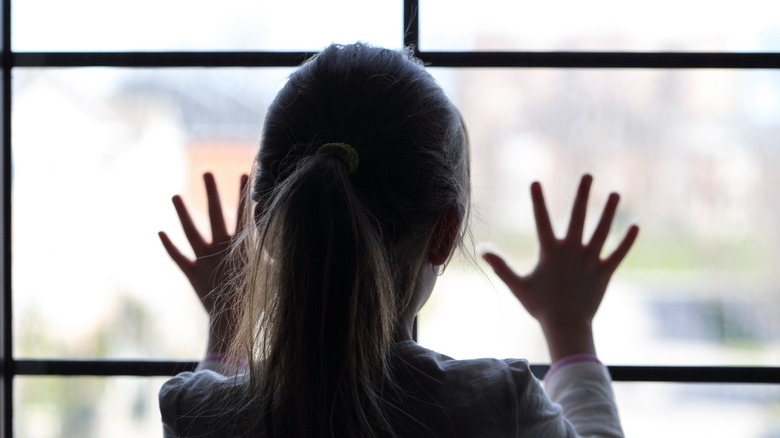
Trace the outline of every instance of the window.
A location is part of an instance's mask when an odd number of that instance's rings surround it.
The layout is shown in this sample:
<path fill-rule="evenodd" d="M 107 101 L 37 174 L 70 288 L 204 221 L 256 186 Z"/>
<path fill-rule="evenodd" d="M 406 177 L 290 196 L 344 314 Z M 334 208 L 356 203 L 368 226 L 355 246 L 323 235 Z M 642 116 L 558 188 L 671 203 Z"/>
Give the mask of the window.
<path fill-rule="evenodd" d="M 3 0 L 2 48 L 3 216 L 2 370 L 0 420 L 4 437 L 147 436 L 159 433 L 156 393 L 164 377 L 193 367 L 204 347 L 205 321 L 195 298 L 156 240 L 156 231 L 179 232 L 169 196 L 181 192 L 196 212 L 203 203 L 200 173 L 213 169 L 224 196 L 235 196 L 239 173 L 248 170 L 266 106 L 293 67 L 328 42 L 361 40 L 392 47 L 412 44 L 463 112 L 470 131 L 473 150 L 475 239 L 496 242 L 521 271 L 531 269 L 536 250 L 526 186 L 534 179 L 541 180 L 560 231 L 580 172 L 589 171 L 597 177 L 591 206 L 596 211 L 610 189 L 625 195 L 615 233 L 636 221 L 644 228 L 639 241 L 615 278 L 597 320 L 600 355 L 611 367 L 627 433 L 633 437 L 693 427 L 709 436 L 771 436 L 780 430 L 779 301 L 775 261 L 780 253 L 776 188 L 780 157 L 775 149 L 780 127 L 780 21 L 771 13 L 752 15 L 748 30 L 737 27 L 740 15 L 762 9 L 745 3 L 733 10 L 691 0 L 651 11 L 600 0 L 585 7 L 554 2 L 544 5 L 490 1 L 478 5 L 431 0 L 386 2 L 370 8 L 355 0 L 308 4 L 284 2 L 253 10 L 246 1 L 222 2 L 218 11 L 208 2 L 167 1 L 108 6 L 83 0 L 69 3 Z M 527 356 L 541 376 L 547 359 L 539 330 L 494 280 L 465 257 L 452 263 L 420 317 L 419 338 L 423 344 L 456 357 Z"/>

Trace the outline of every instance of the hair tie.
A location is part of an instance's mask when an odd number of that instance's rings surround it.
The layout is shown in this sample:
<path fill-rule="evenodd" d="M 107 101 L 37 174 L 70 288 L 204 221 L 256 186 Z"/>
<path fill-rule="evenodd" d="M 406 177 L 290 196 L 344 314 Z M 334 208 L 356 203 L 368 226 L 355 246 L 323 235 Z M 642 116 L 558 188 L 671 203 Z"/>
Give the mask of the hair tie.
<path fill-rule="evenodd" d="M 359 162 L 359 157 L 357 151 L 349 144 L 341 142 L 333 142 L 331 143 L 326 143 L 322 145 L 317 149 L 316 154 L 322 154 L 334 156 L 338 158 L 347 166 L 348 174 L 352 174 L 357 169 Z"/>

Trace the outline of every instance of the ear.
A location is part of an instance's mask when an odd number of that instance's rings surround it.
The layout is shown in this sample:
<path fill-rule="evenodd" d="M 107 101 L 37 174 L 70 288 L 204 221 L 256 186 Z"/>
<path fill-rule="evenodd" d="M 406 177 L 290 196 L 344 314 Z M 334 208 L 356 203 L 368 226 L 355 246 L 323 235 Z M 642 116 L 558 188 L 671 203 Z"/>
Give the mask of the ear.
<path fill-rule="evenodd" d="M 428 260 L 435 266 L 443 265 L 447 262 L 455 248 L 463 219 L 463 214 L 458 207 L 449 207 L 441 216 L 434 227 L 433 232 L 429 246 L 429 251 Z"/>

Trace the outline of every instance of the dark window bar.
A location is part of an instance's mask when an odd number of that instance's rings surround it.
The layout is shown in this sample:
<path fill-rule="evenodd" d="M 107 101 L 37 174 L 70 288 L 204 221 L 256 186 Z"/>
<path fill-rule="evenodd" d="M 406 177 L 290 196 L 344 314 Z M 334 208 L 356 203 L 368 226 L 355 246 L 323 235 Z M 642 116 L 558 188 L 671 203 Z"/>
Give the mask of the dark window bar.
<path fill-rule="evenodd" d="M 735 69 L 780 69 L 780 53 L 710 53 L 676 52 L 424 52 L 415 52 L 423 62 L 432 67 L 535 67 L 558 68 L 657 68 L 661 69 L 690 68 L 699 69 L 712 68 Z M 295 67 L 310 57 L 316 52 L 16 52 L 11 55 L 12 67 L 117 67 L 140 68 L 190 67 Z"/>
<path fill-rule="evenodd" d="M 780 384 L 780 367 L 712 366 L 608 366 L 614 381 L 643 382 L 714 383 L 749 383 Z M 115 360 L 16 360 L 14 364 L 14 374 L 20 376 L 171 376 L 180 372 L 193 370 L 198 363 L 193 361 L 147 361 Z M 532 372 L 541 379 L 548 369 L 549 365 L 531 365 Z"/>
<path fill-rule="evenodd" d="M 10 145 L 11 139 L 11 57 L 10 0 L 3 0 L 0 4 L 0 182 L 0 207 L 2 211 L 0 218 L 0 233 L 3 247 L 0 253 L 0 308 L 0 436 L 12 438 L 13 388 L 13 347 L 12 324 L 11 279 L 10 274 L 11 262 L 11 246 L 10 242 L 11 230 L 11 149 Z"/>

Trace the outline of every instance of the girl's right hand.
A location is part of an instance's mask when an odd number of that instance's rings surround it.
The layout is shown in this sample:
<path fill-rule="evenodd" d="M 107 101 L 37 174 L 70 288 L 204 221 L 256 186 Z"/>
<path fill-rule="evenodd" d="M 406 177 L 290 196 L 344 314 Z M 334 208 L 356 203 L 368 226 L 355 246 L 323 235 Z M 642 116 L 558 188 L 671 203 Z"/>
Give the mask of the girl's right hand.
<path fill-rule="evenodd" d="M 551 224 L 540 184 L 536 182 L 530 187 L 540 249 L 539 263 L 529 275 L 519 277 L 498 254 L 488 252 L 482 255 L 531 315 L 538 320 L 544 332 L 553 362 L 566 356 L 574 354 L 595 354 L 592 331 L 592 320 L 601 303 L 611 276 L 628 252 L 635 240 L 639 230 L 637 226 L 631 226 L 613 253 L 603 259 L 600 255 L 612 224 L 620 195 L 614 193 L 610 195 L 594 234 L 587 244 L 582 243 L 587 202 L 592 179 L 591 175 L 583 175 L 575 200 L 567 233 L 563 239 L 556 238 Z"/>
<path fill-rule="evenodd" d="M 227 229 L 218 190 L 212 173 L 207 173 L 203 176 L 207 197 L 208 211 L 211 227 L 211 243 L 198 231 L 181 197 L 175 195 L 172 200 L 186 237 L 195 255 L 194 261 L 184 255 L 172 242 L 165 232 L 160 232 L 159 237 L 168 254 L 188 279 L 210 318 L 209 352 L 224 352 L 233 332 L 233 316 L 230 312 L 233 296 L 222 288 L 227 280 L 226 263 L 230 245 L 235 235 L 241 231 L 244 197 L 240 196 L 237 217 L 235 234 L 231 234 Z M 240 194 L 244 192 L 248 179 L 248 175 L 242 175 L 240 183 Z"/>

